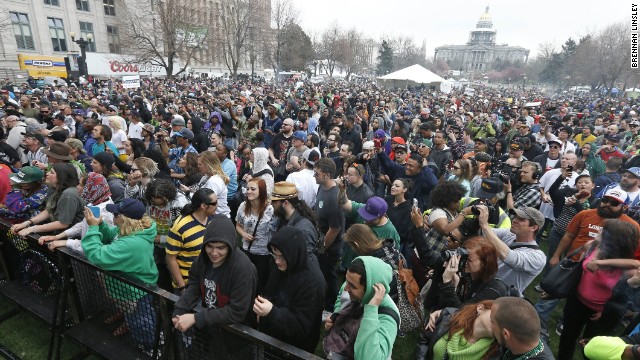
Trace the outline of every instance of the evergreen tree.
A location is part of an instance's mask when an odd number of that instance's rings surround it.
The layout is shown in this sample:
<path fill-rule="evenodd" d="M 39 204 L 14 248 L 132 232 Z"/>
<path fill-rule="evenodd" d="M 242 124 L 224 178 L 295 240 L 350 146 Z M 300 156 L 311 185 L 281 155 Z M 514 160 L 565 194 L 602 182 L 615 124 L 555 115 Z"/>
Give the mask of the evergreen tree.
<path fill-rule="evenodd" d="M 393 69 L 393 50 L 390 44 L 387 40 L 383 40 L 381 44 L 379 54 L 377 58 L 378 64 L 376 70 L 378 76 L 382 76 L 390 73 Z"/>

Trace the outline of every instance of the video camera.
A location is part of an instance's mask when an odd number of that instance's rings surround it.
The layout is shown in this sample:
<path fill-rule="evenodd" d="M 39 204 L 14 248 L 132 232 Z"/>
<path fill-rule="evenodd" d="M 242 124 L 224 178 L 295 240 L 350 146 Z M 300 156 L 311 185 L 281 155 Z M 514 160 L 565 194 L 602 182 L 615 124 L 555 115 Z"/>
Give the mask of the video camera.
<path fill-rule="evenodd" d="M 487 207 L 489 213 L 488 216 L 488 223 L 490 224 L 497 225 L 500 217 L 498 205 L 493 205 L 482 199 L 477 199 L 470 203 L 471 207 L 472 214 L 476 216 L 476 217 L 480 215 L 480 212 L 477 206 L 481 206 L 483 205 Z"/>
<path fill-rule="evenodd" d="M 499 179 L 506 184 L 510 182 L 514 185 L 518 184 L 520 179 L 519 173 L 521 168 L 510 165 L 494 157 L 491 160 L 489 168 L 491 172 L 491 176 Z"/>

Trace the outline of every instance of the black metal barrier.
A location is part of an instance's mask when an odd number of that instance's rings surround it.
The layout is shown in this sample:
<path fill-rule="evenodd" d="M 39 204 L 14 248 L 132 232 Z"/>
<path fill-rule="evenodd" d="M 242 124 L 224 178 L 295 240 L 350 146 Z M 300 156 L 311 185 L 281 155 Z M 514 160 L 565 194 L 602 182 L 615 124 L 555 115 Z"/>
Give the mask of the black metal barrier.
<path fill-rule="evenodd" d="M 0 295 L 47 322 L 51 329 L 51 339 L 49 347 L 49 358 L 59 358 L 63 337 L 73 340 L 81 346 L 84 355 L 91 353 L 107 359 L 321 359 L 313 355 L 241 324 L 197 330 L 193 327 L 184 333 L 174 330 L 170 316 L 178 297 L 160 288 L 140 283 L 122 274 L 106 271 L 88 262 L 84 256 L 66 248 L 57 248 L 55 254 L 39 244 L 34 236 L 22 239 L 8 232 L 9 224 L 0 220 L 0 269 L 10 274 L 8 281 L 0 284 Z"/>

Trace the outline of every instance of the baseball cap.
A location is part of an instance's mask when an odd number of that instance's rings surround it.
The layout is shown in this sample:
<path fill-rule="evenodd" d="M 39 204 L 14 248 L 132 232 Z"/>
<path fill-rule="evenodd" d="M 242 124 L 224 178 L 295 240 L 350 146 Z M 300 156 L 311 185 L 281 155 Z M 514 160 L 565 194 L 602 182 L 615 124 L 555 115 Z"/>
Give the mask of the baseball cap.
<path fill-rule="evenodd" d="M 185 122 L 184 118 L 180 115 L 174 115 L 172 120 L 171 121 L 171 126 L 185 126 L 186 123 Z"/>
<path fill-rule="evenodd" d="M 620 142 L 621 138 L 620 135 L 616 134 L 607 134 L 609 135 L 605 136 L 606 139 L 613 142 Z"/>
<path fill-rule="evenodd" d="M 374 137 L 380 139 L 382 139 L 386 137 L 384 130 L 380 129 L 379 129 L 375 131 Z"/>
<path fill-rule="evenodd" d="M 481 199 L 490 199 L 494 197 L 499 193 L 503 191 L 504 187 L 503 183 L 499 178 L 490 177 L 482 180 L 480 189 L 477 193 L 477 197 Z"/>
<path fill-rule="evenodd" d="M 433 146 L 432 140 L 428 139 L 423 139 L 420 144 L 421 145 L 425 145 L 430 148 L 434 147 Z"/>
<path fill-rule="evenodd" d="M 511 142 L 510 147 L 511 150 L 519 151 L 523 151 L 524 150 L 524 146 L 522 142 L 513 140 L 515 141 L 513 141 Z"/>
<path fill-rule="evenodd" d="M 429 114 L 430 112 L 429 108 L 422 108 L 420 112 L 422 114 Z"/>
<path fill-rule="evenodd" d="M 543 214 L 538 210 L 532 207 L 523 207 L 519 208 L 510 210 L 510 214 L 514 215 L 520 218 L 525 219 L 533 220 L 541 229 L 543 227 L 545 222 L 545 218 Z"/>
<path fill-rule="evenodd" d="M 561 148 L 562 146 L 562 142 L 556 139 L 552 139 L 547 141 L 548 144 L 554 143 L 560 145 Z"/>
<path fill-rule="evenodd" d="M 42 144 L 46 143 L 45 142 L 44 136 L 38 133 L 29 132 L 26 132 L 21 134 L 25 137 L 23 138 L 33 138 L 37 140 Z"/>
<path fill-rule="evenodd" d="M 392 140 L 392 142 L 394 142 L 398 144 L 405 145 L 406 145 L 406 141 L 401 137 L 394 137 L 390 140 Z"/>
<path fill-rule="evenodd" d="M 373 141 L 365 141 L 362 146 L 362 149 L 365 150 L 369 150 L 374 149 L 374 145 L 375 145 Z"/>
<path fill-rule="evenodd" d="M 78 109 L 74 109 L 73 112 L 76 115 L 80 115 L 84 117 L 86 117 L 86 114 L 84 110 L 82 109 L 76 108 Z"/>
<path fill-rule="evenodd" d="M 142 126 L 143 130 L 145 130 L 152 134 L 155 132 L 155 129 L 153 125 L 147 123 Z"/>
<path fill-rule="evenodd" d="M 314 165 L 316 161 L 320 159 L 320 154 L 315 150 L 308 149 L 303 152 L 303 157 L 306 162 L 312 165 Z"/>
<path fill-rule="evenodd" d="M 608 197 L 616 200 L 621 203 L 627 204 L 628 202 L 628 194 L 623 190 L 619 188 L 612 188 L 608 190 L 607 190 L 604 195 L 603 197 Z"/>
<path fill-rule="evenodd" d="M 81 152 L 81 153 L 86 154 L 86 149 L 85 151 L 84 146 L 81 140 L 74 138 L 69 138 L 64 142 L 68 145 L 73 148 L 75 148 Z"/>
<path fill-rule="evenodd" d="M 174 136 L 178 137 L 182 137 L 187 139 L 189 140 L 193 140 L 194 136 L 194 134 L 191 130 L 187 128 L 184 128 L 179 131 L 174 133 Z"/>
<path fill-rule="evenodd" d="M 9 175 L 9 179 L 14 183 L 19 184 L 23 184 L 37 182 L 41 182 L 44 176 L 44 172 L 39 168 L 35 166 L 26 166 L 22 167 L 18 173 L 13 173 Z"/>
<path fill-rule="evenodd" d="M 336 118 L 342 118 L 343 116 L 342 112 L 338 111 L 334 113 L 333 117 Z"/>
<path fill-rule="evenodd" d="M 294 138 L 297 139 L 304 141 L 306 140 L 306 133 L 303 131 L 295 131 L 293 135 Z"/>
<path fill-rule="evenodd" d="M 64 142 L 68 137 L 65 131 L 52 131 L 46 136 L 53 141 Z"/>
<path fill-rule="evenodd" d="M 563 131 L 567 132 L 570 136 L 572 133 L 572 129 L 570 127 L 566 126 L 562 126 L 557 129 L 558 132 Z"/>
<path fill-rule="evenodd" d="M 402 150 L 407 151 L 407 146 L 402 144 L 400 144 L 396 146 L 395 151 Z"/>
<path fill-rule="evenodd" d="M 118 111 L 118 107 L 114 105 L 109 105 L 108 108 L 113 111 L 117 111 L 116 112 Z"/>
<path fill-rule="evenodd" d="M 633 167 L 626 169 L 625 172 L 629 172 L 633 174 L 635 177 L 640 178 L 640 167 Z"/>
<path fill-rule="evenodd" d="M 474 141 L 475 142 L 481 142 L 485 144 L 487 144 L 486 140 L 487 139 L 483 138 L 477 137 L 479 138 L 475 138 Z"/>
<path fill-rule="evenodd" d="M 358 209 L 358 214 L 366 221 L 371 221 L 381 217 L 387 213 L 388 206 L 385 200 L 379 197 L 373 197 L 368 200 L 364 206 Z"/>
<path fill-rule="evenodd" d="M 142 219 L 146 212 L 145 206 L 140 200 L 129 198 L 125 198 L 120 202 L 116 204 L 106 204 L 106 210 L 116 215 L 123 215 L 129 218 L 133 219 L 138 220 Z"/>

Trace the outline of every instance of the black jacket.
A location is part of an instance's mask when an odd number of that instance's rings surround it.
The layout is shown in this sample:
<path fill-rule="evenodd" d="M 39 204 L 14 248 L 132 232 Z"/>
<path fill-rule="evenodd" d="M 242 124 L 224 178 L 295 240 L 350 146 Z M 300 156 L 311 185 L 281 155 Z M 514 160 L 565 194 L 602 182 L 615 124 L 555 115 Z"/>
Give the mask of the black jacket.
<path fill-rule="evenodd" d="M 268 315 L 259 319 L 258 329 L 263 332 L 278 339 L 311 353 L 313 353 L 319 340 L 325 291 L 325 282 L 317 262 L 309 261 L 305 236 L 300 229 L 290 226 L 285 226 L 274 234 L 270 242 L 270 247 L 279 249 L 286 261 L 287 267 L 286 271 L 280 271 L 274 262 L 270 263 L 270 273 L 268 282 L 265 287 L 263 297 L 272 302 L 273 307 Z"/>
<path fill-rule="evenodd" d="M 541 172 L 543 175 L 546 171 L 546 163 L 548 159 L 548 151 L 545 152 L 533 158 L 533 161 L 539 164 L 539 167 L 542 171 Z M 561 166 L 561 157 L 559 154 L 559 159 L 554 168 L 560 168 Z"/>
<path fill-rule="evenodd" d="M 195 314 L 195 326 L 200 329 L 218 325 L 223 325 L 243 322 L 251 312 L 255 295 L 257 283 L 257 275 L 255 267 L 244 253 L 238 250 L 235 227 L 228 217 L 221 215 L 215 215 L 206 228 L 200 255 L 189 270 L 188 284 L 181 297 L 176 303 L 173 316 L 193 312 L 198 303 L 204 308 Z M 205 250 L 207 243 L 222 242 L 228 245 L 229 251 L 223 265 L 213 269 L 212 263 Z M 207 294 L 207 288 L 211 289 L 210 283 L 215 283 L 215 294 Z M 212 299 L 205 296 L 210 295 L 216 300 L 214 306 L 208 306 Z"/>

